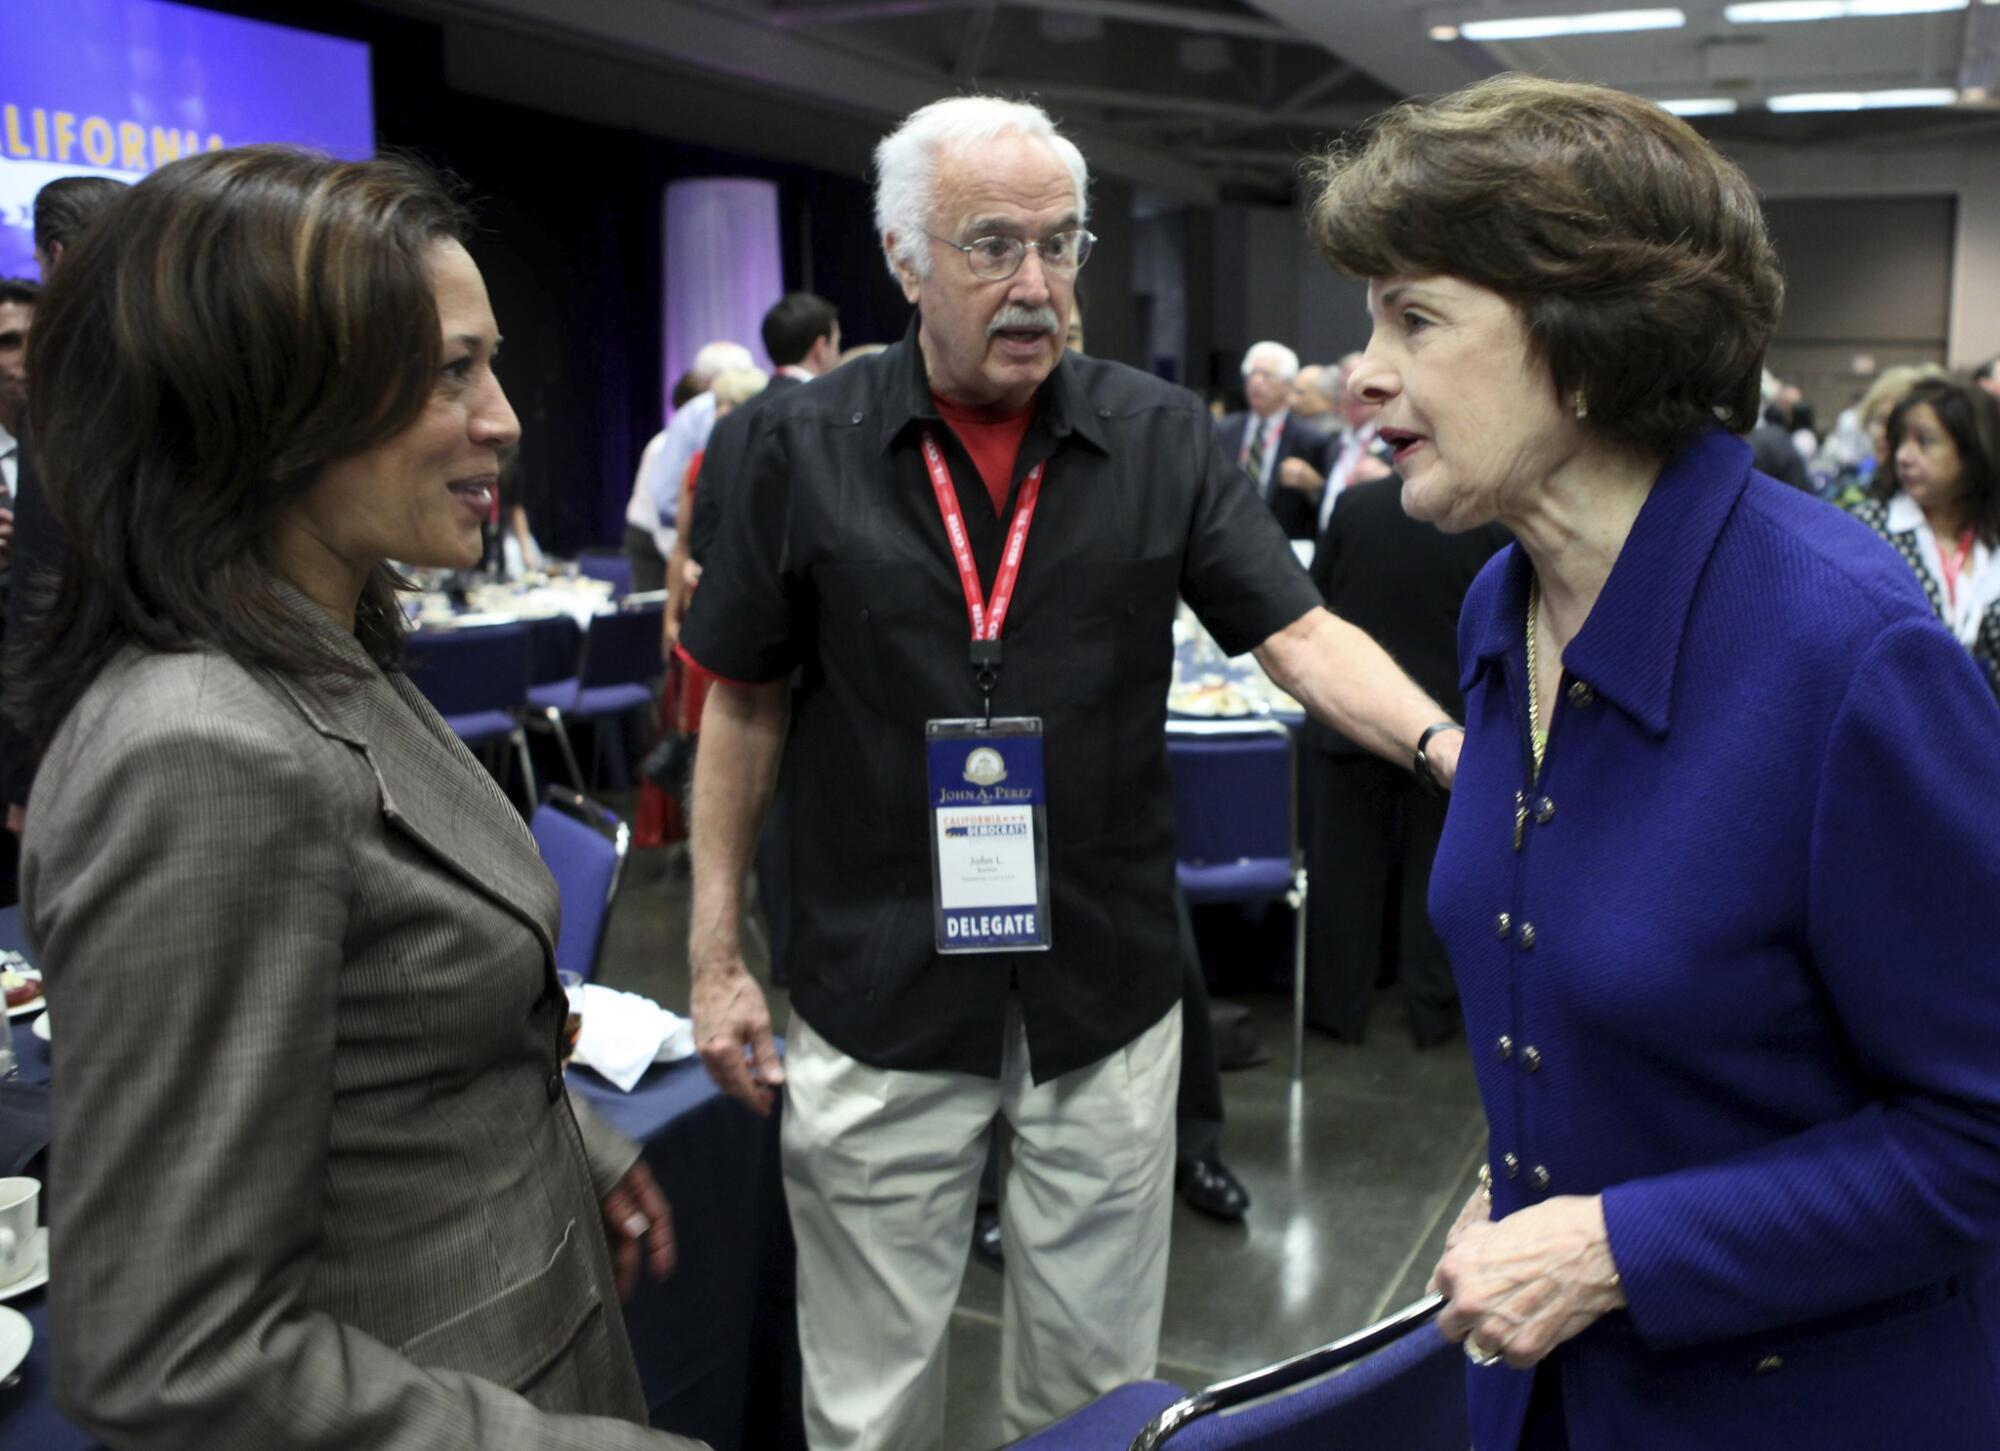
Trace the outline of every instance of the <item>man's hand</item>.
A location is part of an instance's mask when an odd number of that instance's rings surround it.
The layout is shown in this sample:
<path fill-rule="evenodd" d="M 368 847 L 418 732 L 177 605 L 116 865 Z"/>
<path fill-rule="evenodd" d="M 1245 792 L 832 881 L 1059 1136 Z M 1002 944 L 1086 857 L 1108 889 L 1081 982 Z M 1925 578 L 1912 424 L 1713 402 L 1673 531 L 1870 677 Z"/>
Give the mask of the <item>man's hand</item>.
<path fill-rule="evenodd" d="M 1286 458 L 1278 464 L 1277 475 L 1280 485 L 1311 495 L 1316 496 L 1323 490 L 1324 477 L 1301 458 Z"/>
<path fill-rule="evenodd" d="M 1349 480 L 1350 485 L 1373 481 L 1389 477 L 1393 472 L 1391 466 L 1378 456 L 1372 453 L 1365 453 L 1356 463 Z"/>
<path fill-rule="evenodd" d="M 9 803 L 6 809 L 6 828 L 18 839 L 22 834 L 25 828 L 25 809 L 21 805 Z"/>
<path fill-rule="evenodd" d="M 709 1075 L 722 1090 L 761 1116 L 768 1115 L 773 1104 L 773 1090 L 784 1083 L 785 1073 L 776 1048 L 766 1001 L 760 987 L 738 958 L 708 966 L 696 965 L 693 975 L 691 1011 L 695 1041 Z"/>
<path fill-rule="evenodd" d="M 601 1207 L 607 1241 L 612 1253 L 617 1292 L 621 1302 L 628 1300 L 636 1286 L 642 1254 L 653 1279 L 665 1279 L 675 1266 L 676 1248 L 670 1207 L 642 1157 L 636 1161 L 604 1198 Z"/>
<path fill-rule="evenodd" d="M 1459 1342 L 1471 1337 L 1482 1352 L 1501 1354 L 1513 1369 L 1530 1368 L 1609 1311 L 1627 1303 L 1609 1248 L 1601 1197 L 1562 1196 L 1522 1210 L 1498 1222 L 1462 1220 L 1431 1278 L 1431 1287 L 1449 1300 L 1437 1323 L 1445 1338 Z"/>
<path fill-rule="evenodd" d="M 671 656 L 677 644 L 682 624 L 691 601 L 691 582 L 684 577 L 691 560 L 685 548 L 678 541 L 668 560 L 666 575 L 666 598 L 662 615 L 664 653 Z"/>

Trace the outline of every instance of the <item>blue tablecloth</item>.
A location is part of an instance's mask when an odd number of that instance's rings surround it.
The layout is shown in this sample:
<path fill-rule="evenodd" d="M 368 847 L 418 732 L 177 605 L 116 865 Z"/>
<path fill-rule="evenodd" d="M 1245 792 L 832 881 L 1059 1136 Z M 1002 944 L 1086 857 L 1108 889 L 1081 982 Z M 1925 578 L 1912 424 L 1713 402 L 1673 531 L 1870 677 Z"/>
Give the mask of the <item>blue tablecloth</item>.
<path fill-rule="evenodd" d="M 778 1115 L 762 1121 L 718 1093 L 697 1060 L 653 1068 L 630 1095 L 619 1093 L 587 1069 L 575 1072 L 576 1087 L 611 1122 L 643 1145 L 647 1162 L 673 1206 L 679 1254 L 677 1271 L 665 1282 L 643 1281 L 624 1312 L 655 1427 L 705 1439 L 717 1451 L 802 1448 L 792 1244 L 778 1165 Z M 0 1391 L 0 1451 L 90 1451 L 96 1444 L 59 1415 L 50 1382 L 46 1292 L 37 1290 L 11 1303 L 31 1321 L 36 1337 L 18 1387 Z M 24 1019 L 13 1024 L 21 1077 L 28 1082 L 49 1080 L 48 1046 L 32 1036 Z M 0 947 L 19 947 L 18 909 L 0 910 Z"/>

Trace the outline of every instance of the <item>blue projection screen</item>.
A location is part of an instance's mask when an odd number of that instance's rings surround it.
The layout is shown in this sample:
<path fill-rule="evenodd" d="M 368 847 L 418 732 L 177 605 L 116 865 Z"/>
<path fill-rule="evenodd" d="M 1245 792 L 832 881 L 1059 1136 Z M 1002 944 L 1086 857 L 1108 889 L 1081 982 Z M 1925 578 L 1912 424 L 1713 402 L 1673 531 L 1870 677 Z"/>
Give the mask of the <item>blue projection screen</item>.
<path fill-rule="evenodd" d="M 158 0 L 6 0 L 0 23 L 0 275 L 32 277 L 32 202 L 39 188 L 62 175 L 97 174 L 134 182 L 156 167 L 196 151 L 257 142 L 293 142 L 357 160 L 374 154 L 374 134 L 368 48 L 365 44 Z"/>

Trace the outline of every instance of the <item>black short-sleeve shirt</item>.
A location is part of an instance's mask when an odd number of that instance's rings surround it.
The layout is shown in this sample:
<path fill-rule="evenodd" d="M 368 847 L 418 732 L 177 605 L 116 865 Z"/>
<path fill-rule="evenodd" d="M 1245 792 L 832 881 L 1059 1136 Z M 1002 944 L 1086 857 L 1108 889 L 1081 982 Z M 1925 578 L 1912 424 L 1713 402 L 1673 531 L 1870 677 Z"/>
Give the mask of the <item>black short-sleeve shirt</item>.
<path fill-rule="evenodd" d="M 1037 1082 L 1095 1062 L 1156 1022 L 1181 993 L 1173 879 L 1174 820 L 1164 732 L 1176 596 L 1185 596 L 1225 651 L 1243 652 L 1316 607 L 1320 598 L 1258 494 L 1214 445 L 1208 412 L 1192 394 L 1125 366 L 1066 354 L 1040 392 L 1013 483 L 1045 459 L 1047 469 L 1005 631 L 994 713 L 1043 718 L 1052 888 L 1049 952 L 941 957 L 933 951 L 924 722 L 979 713 L 964 599 L 919 445 L 930 428 L 950 465 L 984 587 L 991 589 L 1013 504 L 999 517 L 966 453 L 934 410 L 914 324 L 902 342 L 759 408 L 743 471 L 681 636 L 687 654 L 722 677 L 754 683 L 797 676 L 785 759 L 790 791 L 791 1003 L 842 1052 L 881 1068 L 999 1073 L 1006 995 L 1018 989 Z"/>

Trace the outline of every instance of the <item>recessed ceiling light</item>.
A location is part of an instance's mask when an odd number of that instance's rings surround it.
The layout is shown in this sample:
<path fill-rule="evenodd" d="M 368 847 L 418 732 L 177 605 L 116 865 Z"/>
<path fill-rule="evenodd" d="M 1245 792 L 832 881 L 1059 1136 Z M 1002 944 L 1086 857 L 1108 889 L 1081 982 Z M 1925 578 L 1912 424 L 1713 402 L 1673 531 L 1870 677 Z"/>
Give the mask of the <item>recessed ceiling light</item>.
<path fill-rule="evenodd" d="M 1724 16 L 1727 21 L 1738 24 L 1786 23 L 1838 19 L 1901 16 L 1958 11 L 1967 9 L 1967 0 L 1748 0 L 1748 3 L 1725 5 Z"/>
<path fill-rule="evenodd" d="M 1959 94 L 1955 88 L 1907 88 L 1857 92 L 1802 93 L 1770 97 L 1767 105 L 1772 112 L 1814 112 L 1950 106 L 1958 102 Z"/>
<path fill-rule="evenodd" d="M 1548 37 L 1599 34 L 1680 28 L 1686 25 L 1686 14 L 1678 8 L 1656 8 L 1517 18 L 1461 21 L 1457 26 L 1462 37 L 1474 41 L 1504 41 Z"/>
<path fill-rule="evenodd" d="M 1657 101 L 1657 104 L 1670 113 L 1681 116 L 1695 116 L 1733 114 L 1739 109 L 1736 100 L 1725 98 L 1689 98 Z"/>
<path fill-rule="evenodd" d="M 1447 24 L 1432 25 L 1428 32 L 1431 39 L 1441 42 L 1447 42 L 1457 40 L 1460 35 L 1458 26 Z"/>

